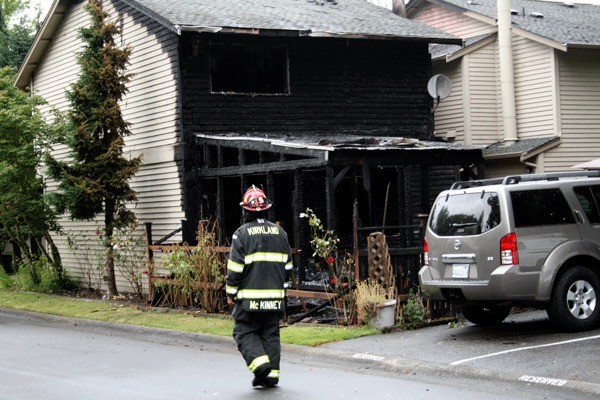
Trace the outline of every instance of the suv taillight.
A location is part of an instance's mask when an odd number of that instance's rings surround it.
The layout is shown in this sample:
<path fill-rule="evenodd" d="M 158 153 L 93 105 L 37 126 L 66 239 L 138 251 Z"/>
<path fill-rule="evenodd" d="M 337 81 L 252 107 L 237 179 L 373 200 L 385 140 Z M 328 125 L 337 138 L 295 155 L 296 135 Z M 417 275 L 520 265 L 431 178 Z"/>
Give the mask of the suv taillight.
<path fill-rule="evenodd" d="M 519 263 L 516 233 L 513 232 L 508 234 L 501 238 L 500 243 L 500 247 L 501 265 L 515 265 Z"/>
<path fill-rule="evenodd" d="M 424 239 L 423 246 L 423 262 L 424 266 L 428 266 L 429 264 L 428 244 L 428 243 L 426 239 Z"/>

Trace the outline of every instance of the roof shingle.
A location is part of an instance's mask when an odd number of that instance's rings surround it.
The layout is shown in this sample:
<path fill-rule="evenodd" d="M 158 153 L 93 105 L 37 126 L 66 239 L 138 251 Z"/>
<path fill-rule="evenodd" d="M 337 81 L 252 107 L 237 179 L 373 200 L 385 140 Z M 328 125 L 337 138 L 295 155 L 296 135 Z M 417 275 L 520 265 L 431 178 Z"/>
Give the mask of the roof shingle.
<path fill-rule="evenodd" d="M 299 31 L 311 36 L 376 36 L 410 38 L 423 40 L 436 39 L 446 43 L 461 43 L 456 37 L 421 23 L 397 16 L 387 9 L 372 4 L 364 0 L 122 0 L 126 3 L 163 21 L 163 23 L 184 28 L 212 28 L 216 30 L 226 28 Z"/>
<path fill-rule="evenodd" d="M 511 9 L 516 11 L 519 15 L 512 15 L 513 26 L 564 45 L 577 47 L 600 46 L 600 6 L 591 4 L 575 4 L 571 7 L 561 2 L 530 0 L 511 0 Z M 497 15 L 497 0 L 442 0 L 435 3 L 447 3 L 456 7 L 496 19 Z M 532 12 L 543 14 L 543 19 L 531 16 Z M 414 0 L 410 2 L 414 5 L 419 1 Z"/>

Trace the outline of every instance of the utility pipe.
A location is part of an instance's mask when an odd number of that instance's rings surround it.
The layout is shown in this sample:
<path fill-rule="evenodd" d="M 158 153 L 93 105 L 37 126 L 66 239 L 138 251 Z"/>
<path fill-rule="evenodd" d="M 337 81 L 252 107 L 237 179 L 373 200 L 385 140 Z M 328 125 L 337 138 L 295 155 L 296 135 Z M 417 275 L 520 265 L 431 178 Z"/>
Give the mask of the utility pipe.
<path fill-rule="evenodd" d="M 518 140 L 516 119 L 516 112 L 514 88 L 513 54 L 512 50 L 511 21 L 510 0 L 497 0 L 498 28 L 499 56 L 502 108 L 504 135 L 504 145 L 510 145 L 514 143 Z"/>

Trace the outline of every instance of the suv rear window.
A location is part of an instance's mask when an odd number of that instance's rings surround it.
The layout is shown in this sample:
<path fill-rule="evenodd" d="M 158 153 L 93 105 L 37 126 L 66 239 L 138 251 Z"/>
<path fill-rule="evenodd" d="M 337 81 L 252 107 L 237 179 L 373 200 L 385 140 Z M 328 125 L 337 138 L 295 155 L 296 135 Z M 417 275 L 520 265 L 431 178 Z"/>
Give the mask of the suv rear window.
<path fill-rule="evenodd" d="M 600 223 L 600 213 L 598 207 L 598 201 L 600 201 L 600 186 L 595 185 L 593 186 L 587 186 L 575 187 L 574 190 L 579 201 L 590 222 L 594 224 Z"/>
<path fill-rule="evenodd" d="M 500 211 L 498 197 L 497 193 L 491 192 L 484 192 L 480 193 L 465 193 L 454 195 L 450 195 L 438 198 L 432 209 L 432 217 L 430 221 L 430 229 L 436 234 L 442 236 L 464 236 L 477 235 L 490 230 L 499 225 L 500 221 Z"/>
<path fill-rule="evenodd" d="M 571 224 L 575 222 L 573 214 L 563 194 L 560 190 L 556 189 L 527 190 L 527 191 L 511 191 L 512 205 L 516 228 L 547 225 L 552 225 Z"/>

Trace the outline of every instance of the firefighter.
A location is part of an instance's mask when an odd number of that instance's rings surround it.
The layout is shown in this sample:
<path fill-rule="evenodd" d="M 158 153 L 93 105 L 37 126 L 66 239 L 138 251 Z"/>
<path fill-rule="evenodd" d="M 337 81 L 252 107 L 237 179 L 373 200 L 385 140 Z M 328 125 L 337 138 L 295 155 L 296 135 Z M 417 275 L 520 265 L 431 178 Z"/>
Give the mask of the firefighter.
<path fill-rule="evenodd" d="M 272 205 L 264 191 L 253 185 L 246 191 L 240 204 L 247 222 L 237 229 L 233 235 L 229 260 L 227 266 L 226 288 L 228 304 L 234 305 L 233 314 L 235 323 L 233 336 L 241 353 L 254 377 L 251 385 L 271 388 L 279 383 L 281 345 L 280 341 L 279 322 L 284 309 L 285 290 L 290 279 L 292 268 L 291 250 L 286 232 L 279 226 L 265 219 L 267 211 Z"/>

